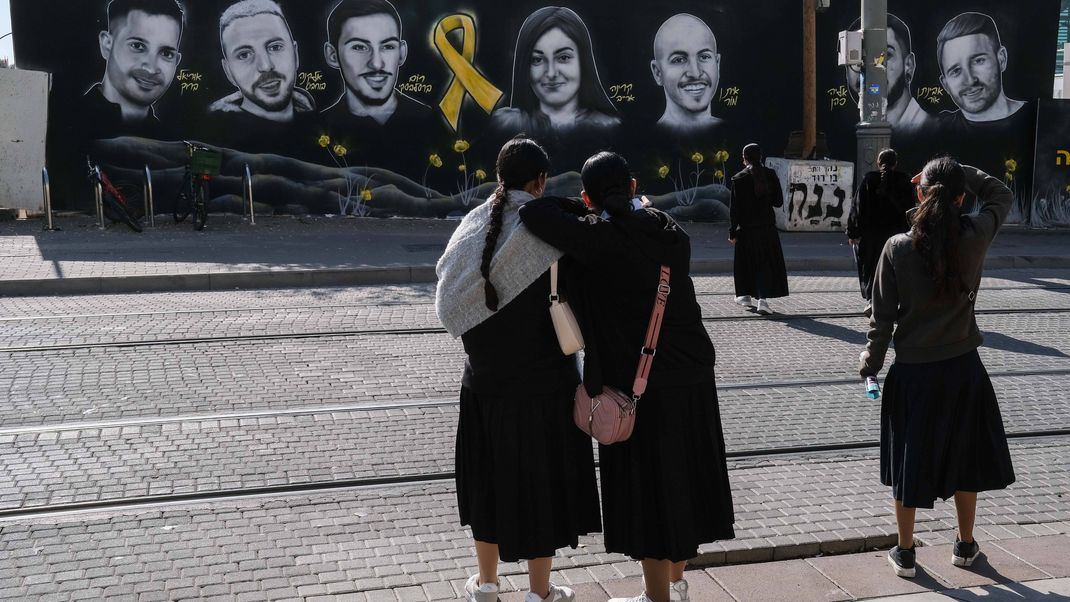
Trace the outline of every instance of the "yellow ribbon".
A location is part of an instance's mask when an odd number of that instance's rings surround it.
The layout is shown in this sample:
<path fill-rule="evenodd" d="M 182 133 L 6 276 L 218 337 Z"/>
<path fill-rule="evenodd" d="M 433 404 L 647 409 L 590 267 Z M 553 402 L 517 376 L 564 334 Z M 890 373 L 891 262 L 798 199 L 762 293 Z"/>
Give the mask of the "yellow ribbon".
<path fill-rule="evenodd" d="M 453 73 L 453 78 L 439 106 L 452 128 L 457 129 L 463 100 L 466 92 L 470 95 L 483 110 L 489 114 L 503 94 L 500 90 L 488 81 L 473 65 L 476 45 L 476 35 L 475 22 L 469 15 L 457 14 L 443 18 L 436 27 L 434 33 L 434 44 L 441 56 Z M 462 49 L 460 54 L 447 38 L 447 33 L 462 28 Z"/>

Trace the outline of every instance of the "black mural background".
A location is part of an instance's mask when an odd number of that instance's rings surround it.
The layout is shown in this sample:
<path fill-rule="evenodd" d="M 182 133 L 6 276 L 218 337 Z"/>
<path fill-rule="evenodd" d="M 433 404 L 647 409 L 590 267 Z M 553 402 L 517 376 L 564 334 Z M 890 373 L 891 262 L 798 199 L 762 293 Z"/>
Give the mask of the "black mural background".
<path fill-rule="evenodd" d="M 432 43 L 432 31 L 441 18 L 462 12 L 474 17 L 478 41 L 474 64 L 503 94 L 499 108 L 510 103 L 513 51 L 522 22 L 546 2 L 477 2 L 460 4 L 443 0 L 396 2 L 410 51 L 397 79 L 411 97 L 435 108 L 427 116 L 400 124 L 387 136 L 331 131 L 321 124 L 282 137 L 228 127 L 226 119 L 214 119 L 205 112 L 209 104 L 234 90 L 222 71 L 217 20 L 229 1 L 187 0 L 180 77 L 154 106 L 162 128 L 148 133 L 134 128 L 87 136 L 82 95 L 105 71 L 96 36 L 106 25 L 104 0 L 11 0 L 19 66 L 54 72 L 48 154 L 60 208 L 85 207 L 89 197 L 82 170 L 86 151 L 124 176 L 134 177 L 147 164 L 158 179 L 157 210 L 166 211 L 180 179 L 184 157 L 180 139 L 198 140 L 225 148 L 223 174 L 212 186 L 215 208 L 229 208 L 240 191 L 240 167 L 247 162 L 257 175 L 257 200 L 280 212 L 345 213 L 340 201 L 366 189 L 374 198 L 360 207 L 363 214 L 444 216 L 464 212 L 489 193 L 494 157 L 506 135 L 487 128 L 491 117 L 467 97 L 455 132 L 437 107 L 453 75 Z M 790 132 L 801 128 L 801 7 L 783 0 L 676 0 L 658 3 L 629 3 L 595 0 L 567 5 L 582 17 L 590 32 L 601 82 L 615 103 L 623 124 L 607 133 L 545 141 L 553 157 L 556 191 L 576 193 L 577 179 L 566 172 L 578 171 L 583 158 L 606 147 L 629 157 L 642 189 L 683 217 L 714 220 L 724 216 L 724 180 L 740 168 L 739 151 L 745 142 L 759 142 L 772 157 L 782 153 Z M 948 17 L 968 9 L 994 16 L 1011 56 L 1003 84 L 1011 97 L 1032 101 L 1052 90 L 1057 0 L 1033 0 L 1012 4 L 990 1 L 952 2 L 936 7 L 921 0 L 891 3 L 912 26 L 919 69 L 913 86 L 940 86 L 934 57 L 936 34 Z M 666 18 L 686 12 L 703 19 L 715 33 L 722 62 L 713 112 L 725 124 L 704 136 L 668 136 L 653 127 L 666 104 L 650 72 L 654 34 Z M 829 91 L 843 84 L 843 69 L 835 66 L 835 34 L 857 16 L 858 2 L 834 2 L 831 11 L 819 16 L 819 126 L 827 133 L 831 157 L 853 161 L 855 107 L 831 107 Z M 344 90 L 341 76 L 324 62 L 325 22 L 333 3 L 321 0 L 281 0 L 281 5 L 299 48 L 303 82 L 321 110 L 332 104 Z M 986 155 L 1018 158 L 1023 175 L 1032 155 L 1032 131 L 997 149 L 976 149 Z M 938 139 L 896 140 L 912 163 L 941 150 Z M 329 149 L 338 143 L 347 147 L 341 168 Z M 470 145 L 464 155 L 453 149 L 458 139 Z M 318 139 L 330 132 L 332 144 L 321 148 Z M 428 164 L 432 153 L 442 158 L 442 166 Z M 717 162 L 719 150 L 728 151 L 728 160 Z M 488 180 L 474 177 L 478 169 Z"/>

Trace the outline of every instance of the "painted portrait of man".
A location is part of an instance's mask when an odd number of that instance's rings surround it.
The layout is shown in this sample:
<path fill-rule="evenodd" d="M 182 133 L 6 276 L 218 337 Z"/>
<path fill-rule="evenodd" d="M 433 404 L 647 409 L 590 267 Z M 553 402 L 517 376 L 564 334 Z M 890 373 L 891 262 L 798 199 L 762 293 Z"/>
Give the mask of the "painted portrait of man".
<path fill-rule="evenodd" d="M 405 64 L 408 54 L 408 45 L 404 39 L 401 19 L 394 5 L 387 0 L 341 0 L 330 13 L 327 23 L 328 40 L 323 47 L 326 63 L 340 72 L 345 90 L 338 100 L 324 111 L 329 123 L 336 126 L 349 121 L 353 125 L 382 126 L 393 120 L 404 121 L 408 117 L 422 117 L 430 113 L 430 108 L 396 90 L 400 68 Z"/>
<path fill-rule="evenodd" d="M 103 79 L 91 87 L 85 96 L 104 122 L 120 121 L 125 124 L 135 124 L 157 120 L 153 106 L 166 92 L 174 81 L 181 55 L 179 50 L 183 28 L 184 14 L 182 6 L 174 0 L 112 0 L 107 6 L 107 19 L 108 29 L 97 34 L 100 52 L 106 63 Z"/>
<path fill-rule="evenodd" d="M 689 14 L 676 14 L 662 24 L 655 36 L 653 48 L 654 56 L 649 65 L 656 84 L 663 89 L 665 98 L 665 109 L 657 124 L 661 127 L 677 132 L 692 132 L 719 125 L 723 121 L 713 115 L 711 107 L 719 87 L 721 56 L 718 52 L 716 37 L 710 27 L 699 18 Z"/>
<path fill-rule="evenodd" d="M 959 110 L 944 113 L 940 118 L 956 122 L 963 126 L 973 123 L 999 122 L 1011 118 L 1025 106 L 1025 102 L 1008 98 L 1003 88 L 1003 76 L 1008 64 L 1008 50 L 1003 46 L 996 24 L 990 16 L 974 12 L 967 12 L 950 19 L 939 34 L 937 40 L 937 57 L 940 65 L 940 83 Z"/>
<path fill-rule="evenodd" d="M 913 51 L 911 31 L 903 20 L 892 14 L 888 14 L 887 43 L 884 63 L 888 80 L 887 119 L 896 134 L 910 134 L 918 132 L 935 123 L 935 117 L 924 110 L 914 97 L 912 86 L 917 67 L 916 56 Z M 846 67 L 846 80 L 853 99 L 857 100 L 859 96 L 860 74 L 858 66 Z M 860 20 L 855 20 L 848 29 L 857 30 L 860 26 Z"/>
<path fill-rule="evenodd" d="M 219 22 L 219 34 L 223 57 L 221 62 L 226 78 L 239 90 L 211 104 L 208 111 L 218 113 L 236 113 L 278 123 L 289 123 L 294 121 L 296 114 L 312 112 L 315 108 L 314 100 L 308 92 L 295 86 L 299 63 L 298 47 L 280 7 L 274 0 L 241 0 L 229 6 L 223 13 Z"/>

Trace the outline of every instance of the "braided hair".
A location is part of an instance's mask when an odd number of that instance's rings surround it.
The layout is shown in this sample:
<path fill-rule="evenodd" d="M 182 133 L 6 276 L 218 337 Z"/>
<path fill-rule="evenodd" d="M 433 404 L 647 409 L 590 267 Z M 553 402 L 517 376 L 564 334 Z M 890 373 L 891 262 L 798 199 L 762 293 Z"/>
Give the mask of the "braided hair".
<path fill-rule="evenodd" d="M 889 174 L 894 171 L 898 161 L 897 151 L 887 148 L 880 151 L 877 158 L 877 163 L 880 174 L 880 179 L 877 190 L 880 194 L 885 194 L 888 189 Z"/>
<path fill-rule="evenodd" d="M 548 173 L 550 166 L 548 157 L 544 149 L 531 139 L 518 136 L 505 144 L 500 151 L 496 163 L 497 180 L 498 184 L 489 201 L 491 205 L 490 222 L 481 259 L 480 270 L 485 282 L 485 302 L 488 309 L 497 312 L 499 305 L 498 294 L 490 278 L 490 266 L 502 228 L 504 211 L 509 190 L 522 188 L 530 182 Z"/>
<path fill-rule="evenodd" d="M 958 200 L 965 191 L 965 172 L 958 162 L 948 157 L 942 157 L 930 161 L 923 170 L 919 187 L 925 199 L 913 216 L 913 227 L 911 231 L 912 246 L 921 256 L 925 268 L 936 287 L 937 297 L 955 292 L 955 283 L 959 276 L 957 245 L 959 237 L 959 219 Z"/>
<path fill-rule="evenodd" d="M 768 181 L 768 177 L 764 171 L 764 157 L 761 149 L 759 145 L 755 143 L 750 143 L 745 146 L 742 152 L 744 160 L 749 164 L 756 198 L 763 199 L 766 195 L 770 188 Z"/>

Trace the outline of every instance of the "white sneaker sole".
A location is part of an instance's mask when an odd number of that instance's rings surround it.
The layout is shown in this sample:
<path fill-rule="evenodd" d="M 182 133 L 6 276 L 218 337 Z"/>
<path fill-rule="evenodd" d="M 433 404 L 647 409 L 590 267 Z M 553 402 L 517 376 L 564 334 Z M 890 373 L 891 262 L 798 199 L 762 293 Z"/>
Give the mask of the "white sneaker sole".
<path fill-rule="evenodd" d="M 962 557 L 953 555 L 952 561 L 954 566 L 966 567 L 970 567 L 974 561 L 980 554 L 980 549 L 976 553 L 969 557 Z"/>
<path fill-rule="evenodd" d="M 889 563 L 892 567 L 896 575 L 900 577 L 910 578 L 914 578 L 916 575 L 916 568 L 903 568 L 898 566 L 890 556 L 888 556 L 887 559 Z"/>

